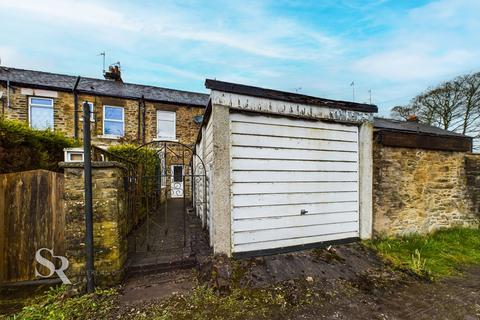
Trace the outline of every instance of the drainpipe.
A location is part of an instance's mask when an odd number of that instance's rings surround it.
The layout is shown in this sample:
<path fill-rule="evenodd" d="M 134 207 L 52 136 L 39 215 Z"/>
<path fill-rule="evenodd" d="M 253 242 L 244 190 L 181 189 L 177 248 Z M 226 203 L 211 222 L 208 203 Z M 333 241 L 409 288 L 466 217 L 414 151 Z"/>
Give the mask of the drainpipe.
<path fill-rule="evenodd" d="M 78 112 L 79 114 L 78 105 L 78 95 L 77 88 L 80 81 L 81 76 L 78 76 L 76 80 L 75 84 L 72 91 L 74 96 L 74 139 L 76 140 L 78 139 L 79 123 L 79 119 Z"/>
<path fill-rule="evenodd" d="M 142 104 L 142 100 L 139 100 L 138 103 L 138 113 L 137 120 L 138 124 L 137 129 L 137 143 L 140 144 L 141 138 L 141 131 L 140 133 L 141 127 L 141 120 Z"/>
<path fill-rule="evenodd" d="M 143 145 L 144 144 L 146 143 L 146 128 L 145 124 L 146 120 L 146 106 L 144 96 L 143 94 L 141 98 L 142 108 L 142 112 L 141 129 L 142 135 L 141 140 Z"/>
<path fill-rule="evenodd" d="M 10 108 L 10 80 L 7 80 L 7 109 Z"/>

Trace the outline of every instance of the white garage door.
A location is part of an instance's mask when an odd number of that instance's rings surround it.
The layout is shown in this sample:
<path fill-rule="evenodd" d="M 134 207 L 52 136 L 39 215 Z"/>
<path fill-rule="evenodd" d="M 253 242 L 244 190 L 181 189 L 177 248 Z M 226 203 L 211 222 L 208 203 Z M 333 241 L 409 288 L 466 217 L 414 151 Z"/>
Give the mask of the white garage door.
<path fill-rule="evenodd" d="M 232 164 L 233 252 L 242 252 L 269 249 L 356 237 L 359 235 L 358 190 L 358 127 L 341 124 L 276 117 L 231 113 Z"/>

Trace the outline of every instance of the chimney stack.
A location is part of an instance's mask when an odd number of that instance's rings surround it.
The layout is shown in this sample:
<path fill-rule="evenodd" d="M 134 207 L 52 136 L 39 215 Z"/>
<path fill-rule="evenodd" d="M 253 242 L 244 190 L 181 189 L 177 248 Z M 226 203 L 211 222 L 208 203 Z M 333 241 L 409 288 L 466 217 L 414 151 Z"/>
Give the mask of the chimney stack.
<path fill-rule="evenodd" d="M 123 82 L 122 78 L 121 77 L 121 71 L 120 62 L 116 62 L 118 63 L 109 66 L 108 71 L 107 70 L 104 74 L 104 78 L 107 80 L 109 80 Z"/>
<path fill-rule="evenodd" d="M 410 122 L 419 122 L 418 118 L 417 116 L 413 114 L 414 115 L 410 115 L 407 117 L 407 121 Z"/>

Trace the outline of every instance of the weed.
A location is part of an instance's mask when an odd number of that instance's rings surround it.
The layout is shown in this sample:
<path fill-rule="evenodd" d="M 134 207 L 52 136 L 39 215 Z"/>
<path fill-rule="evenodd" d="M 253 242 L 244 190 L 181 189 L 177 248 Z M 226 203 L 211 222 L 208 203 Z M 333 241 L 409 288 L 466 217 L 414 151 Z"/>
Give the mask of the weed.
<path fill-rule="evenodd" d="M 115 289 L 102 290 L 98 290 L 93 294 L 89 294 L 73 297 L 69 297 L 65 285 L 57 288 L 51 288 L 48 292 L 41 296 L 34 299 L 31 304 L 23 308 L 21 312 L 5 319 L 14 320 L 21 320 L 26 319 L 30 320 L 43 319 L 52 320 L 75 319 L 105 319 L 115 307 L 114 300 L 117 293 Z"/>

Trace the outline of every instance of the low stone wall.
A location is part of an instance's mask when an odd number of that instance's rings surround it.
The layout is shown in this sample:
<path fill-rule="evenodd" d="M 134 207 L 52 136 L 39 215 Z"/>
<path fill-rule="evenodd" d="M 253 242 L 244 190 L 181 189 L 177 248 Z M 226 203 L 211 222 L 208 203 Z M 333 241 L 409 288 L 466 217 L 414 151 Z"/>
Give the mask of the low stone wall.
<path fill-rule="evenodd" d="M 92 162 L 93 205 L 93 216 L 95 283 L 101 286 L 108 286 L 118 283 L 123 279 L 124 267 L 127 257 L 127 221 L 125 203 L 124 176 L 124 168 L 122 164 L 115 162 Z M 66 255 L 70 263 L 67 275 L 74 284 L 81 287 L 86 282 L 85 269 L 85 225 L 84 202 L 84 172 L 83 163 L 60 163 L 64 170 L 65 181 L 64 186 L 65 224 L 65 241 Z"/>
<path fill-rule="evenodd" d="M 375 142 L 374 151 L 374 178 L 373 185 L 374 231 L 375 236 L 383 235 L 394 236 L 416 233 L 424 234 L 443 227 L 462 226 L 475 226 L 479 224 L 480 182 L 480 157 L 466 155 L 462 152 L 456 152 L 393 147 L 387 147 Z"/>

